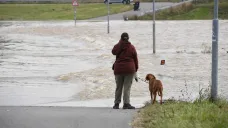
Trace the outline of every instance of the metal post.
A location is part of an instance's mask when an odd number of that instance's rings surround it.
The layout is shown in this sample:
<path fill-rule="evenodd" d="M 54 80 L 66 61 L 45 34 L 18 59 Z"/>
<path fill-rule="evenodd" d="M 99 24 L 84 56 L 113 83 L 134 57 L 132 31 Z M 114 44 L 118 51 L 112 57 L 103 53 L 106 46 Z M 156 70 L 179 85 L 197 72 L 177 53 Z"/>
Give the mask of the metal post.
<path fill-rule="evenodd" d="M 110 26 L 109 21 L 110 9 L 109 0 L 108 1 L 107 6 L 108 10 L 107 21 L 108 21 L 107 28 L 107 32 L 109 35 L 110 31 Z"/>
<path fill-rule="evenodd" d="M 218 76 L 218 38 L 219 26 L 218 22 L 219 24 L 218 15 L 218 0 L 214 0 L 214 13 L 213 26 L 212 43 L 212 76 L 211 74 L 212 79 L 211 96 L 211 98 L 213 101 L 217 99 L 217 92 Z"/>
<path fill-rule="evenodd" d="M 5 47 L 4 43 L 4 39 L 3 41 L 3 45 L 1 57 L 2 56 L 4 55 L 4 45 Z"/>
<path fill-rule="evenodd" d="M 156 53 L 156 49 L 155 46 L 156 48 L 155 42 L 156 44 L 155 40 L 156 42 L 155 37 L 155 0 L 153 0 L 153 51 L 154 55 Z"/>
<path fill-rule="evenodd" d="M 75 25 L 76 27 L 76 6 L 74 6 L 74 15 Z"/>

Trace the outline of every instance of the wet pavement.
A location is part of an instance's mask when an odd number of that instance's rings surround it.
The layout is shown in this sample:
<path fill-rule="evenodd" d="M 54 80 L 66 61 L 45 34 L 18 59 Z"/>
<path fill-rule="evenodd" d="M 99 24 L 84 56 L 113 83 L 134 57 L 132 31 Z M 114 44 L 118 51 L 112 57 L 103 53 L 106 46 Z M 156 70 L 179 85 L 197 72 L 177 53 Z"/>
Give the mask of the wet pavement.
<path fill-rule="evenodd" d="M 142 2 L 141 4 L 140 2 L 140 7 L 138 8 L 141 8 L 137 11 L 134 11 L 133 8 L 133 4 L 132 6 L 132 10 L 130 11 L 125 12 L 111 15 L 109 17 L 110 20 L 124 20 L 123 16 L 124 17 L 125 16 L 130 17 L 128 16 L 138 15 L 136 16 L 142 15 L 149 12 L 152 12 L 153 8 L 153 6 L 152 2 Z M 155 5 L 155 10 L 160 10 L 158 9 L 166 8 L 168 7 L 177 5 L 179 3 L 163 2 L 156 2 Z M 107 16 L 101 16 L 103 17 L 93 18 L 89 20 L 107 20 Z"/>
<path fill-rule="evenodd" d="M 62 107 L 0 107 L 0 122 L 1 128 L 57 128 L 131 128 L 131 124 L 133 117 L 137 110 L 114 110 L 110 108 L 84 108 Z"/>

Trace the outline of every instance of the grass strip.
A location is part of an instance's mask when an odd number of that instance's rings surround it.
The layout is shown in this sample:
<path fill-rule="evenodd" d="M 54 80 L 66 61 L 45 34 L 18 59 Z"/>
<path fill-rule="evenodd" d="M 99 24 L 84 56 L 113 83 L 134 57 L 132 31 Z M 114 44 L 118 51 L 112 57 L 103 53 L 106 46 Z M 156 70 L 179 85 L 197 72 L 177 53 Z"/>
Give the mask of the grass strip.
<path fill-rule="evenodd" d="M 214 7 L 213 3 L 194 4 L 190 3 L 186 3 L 181 5 L 160 11 L 159 10 L 156 14 L 156 20 L 208 20 L 213 19 L 213 15 Z M 228 19 L 228 2 L 222 2 L 220 3 L 219 4 L 219 19 Z M 153 18 L 152 12 L 143 16 L 133 16 L 129 17 L 129 20 L 152 20 Z"/>
<path fill-rule="evenodd" d="M 70 4 L 0 4 L 0 20 L 73 20 L 74 18 L 74 9 L 72 5 Z M 77 19 L 79 20 L 83 20 L 101 16 L 103 16 L 107 15 L 107 6 L 104 4 L 97 4 L 93 3 L 95 4 L 80 4 L 77 8 Z M 116 4 L 112 4 L 111 6 L 110 4 L 110 14 L 113 14 L 122 12 L 130 10 L 133 8 L 131 5 Z"/>
<path fill-rule="evenodd" d="M 133 123 L 133 128 L 223 128 L 227 127 L 228 123 L 228 105 L 227 101 L 223 100 L 220 100 L 214 103 L 213 103 L 208 100 L 203 100 L 205 101 L 196 102 L 192 103 L 175 101 L 168 101 L 162 105 L 159 104 L 149 105 L 139 111 L 139 113 L 135 117 Z"/>

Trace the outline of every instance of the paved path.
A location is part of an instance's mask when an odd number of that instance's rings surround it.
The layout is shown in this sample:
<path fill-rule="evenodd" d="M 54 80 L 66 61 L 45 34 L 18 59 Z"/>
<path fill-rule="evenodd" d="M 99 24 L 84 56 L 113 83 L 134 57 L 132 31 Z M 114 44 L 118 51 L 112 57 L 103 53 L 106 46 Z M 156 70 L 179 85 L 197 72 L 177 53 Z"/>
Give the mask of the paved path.
<path fill-rule="evenodd" d="M 89 108 L 69 107 L 0 107 L 0 128 L 131 128 L 130 124 L 133 116 L 137 111 L 137 109 L 135 110 L 125 110 L 121 109 L 117 110 L 113 110 L 112 108 Z"/>
<path fill-rule="evenodd" d="M 123 15 L 140 15 L 145 13 L 146 12 L 152 11 L 152 5 L 151 1 L 150 3 L 145 2 L 147 3 L 140 3 L 140 11 L 133 11 L 133 10 L 121 13 L 110 15 L 110 20 L 123 20 Z M 179 3 L 162 2 L 158 2 L 156 3 L 155 4 L 155 8 L 156 10 L 159 9 L 170 6 L 177 4 Z M 93 18 L 89 20 L 107 20 L 107 16 L 102 16 L 104 17 Z M 132 7 L 133 9 L 133 4 Z"/>

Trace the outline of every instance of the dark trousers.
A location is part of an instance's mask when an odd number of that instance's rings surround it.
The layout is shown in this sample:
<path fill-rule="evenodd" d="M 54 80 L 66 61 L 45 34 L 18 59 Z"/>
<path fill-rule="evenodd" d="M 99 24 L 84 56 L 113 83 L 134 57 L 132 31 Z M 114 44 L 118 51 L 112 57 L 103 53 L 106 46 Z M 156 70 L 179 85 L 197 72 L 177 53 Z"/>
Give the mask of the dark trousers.
<path fill-rule="evenodd" d="M 134 74 L 128 74 L 126 75 L 115 75 L 116 87 L 115 95 L 115 99 L 114 103 L 119 103 L 121 102 L 122 90 L 123 92 L 123 101 L 125 104 L 130 103 L 130 93 L 132 82 L 133 82 Z"/>

